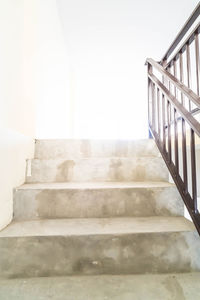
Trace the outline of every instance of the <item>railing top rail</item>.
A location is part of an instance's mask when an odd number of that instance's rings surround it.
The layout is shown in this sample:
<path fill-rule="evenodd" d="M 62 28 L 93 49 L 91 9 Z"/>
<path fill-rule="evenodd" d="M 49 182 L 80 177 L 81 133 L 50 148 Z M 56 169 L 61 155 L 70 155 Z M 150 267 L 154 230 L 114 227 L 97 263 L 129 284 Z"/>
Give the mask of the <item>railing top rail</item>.
<path fill-rule="evenodd" d="M 164 67 L 166 68 L 171 65 L 171 63 L 175 60 L 177 60 L 180 54 L 181 53 L 182 53 L 186 50 L 187 44 L 190 45 L 193 41 L 195 38 L 195 34 L 200 32 L 200 22 L 198 22 L 198 23 L 189 35 L 184 41 L 175 53 L 170 59 Z"/>
<path fill-rule="evenodd" d="M 178 45 L 179 43 L 191 27 L 200 14 L 200 2 L 199 2 L 194 10 L 187 20 L 183 27 L 182 28 L 179 32 L 174 40 L 167 51 L 163 57 L 161 61 L 161 64 L 168 59 L 168 58 L 172 53 Z"/>
<path fill-rule="evenodd" d="M 158 63 L 152 59 L 150 58 L 149 57 L 146 61 L 146 63 L 148 63 L 157 69 L 163 76 L 167 77 L 168 80 L 176 87 L 187 97 L 199 108 L 200 108 L 200 97 L 198 96 L 190 89 L 181 82 L 174 76 L 170 73 Z"/>

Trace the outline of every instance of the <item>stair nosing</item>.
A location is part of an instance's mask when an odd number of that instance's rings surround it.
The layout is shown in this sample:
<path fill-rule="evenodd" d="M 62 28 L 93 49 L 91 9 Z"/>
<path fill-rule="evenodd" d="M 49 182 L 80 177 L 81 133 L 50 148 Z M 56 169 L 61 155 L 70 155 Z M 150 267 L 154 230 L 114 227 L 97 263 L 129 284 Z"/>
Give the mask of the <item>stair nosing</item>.
<path fill-rule="evenodd" d="M 152 234 L 175 233 L 194 232 L 195 228 L 192 222 L 181 216 L 171 217 L 163 217 L 156 216 L 152 217 L 132 217 L 110 218 L 84 218 L 42 219 L 36 220 L 14 221 L 0 232 L 0 238 L 13 237 L 18 237 L 61 236 L 87 236 L 114 235 L 116 236 L 140 234 Z M 58 231 L 55 230 L 55 224 L 60 227 Z M 140 225 L 142 224 L 146 224 L 146 228 Z M 37 225 L 34 230 L 34 225 Z M 14 230 L 20 231 L 18 233 Z M 150 224 L 151 228 L 148 228 Z M 164 226 L 162 230 L 161 226 Z"/>
<path fill-rule="evenodd" d="M 76 182 L 78 181 L 72 182 L 48 182 L 40 183 L 42 182 L 34 183 L 24 183 L 24 184 L 20 186 L 15 188 L 15 191 L 22 190 L 103 190 L 101 189 L 108 190 L 112 190 L 117 189 L 115 190 L 124 189 L 154 189 L 165 188 L 176 187 L 174 183 L 167 182 L 163 181 L 157 181 L 131 182 L 121 181 L 123 182 L 108 182 L 110 181 L 104 182 Z"/>

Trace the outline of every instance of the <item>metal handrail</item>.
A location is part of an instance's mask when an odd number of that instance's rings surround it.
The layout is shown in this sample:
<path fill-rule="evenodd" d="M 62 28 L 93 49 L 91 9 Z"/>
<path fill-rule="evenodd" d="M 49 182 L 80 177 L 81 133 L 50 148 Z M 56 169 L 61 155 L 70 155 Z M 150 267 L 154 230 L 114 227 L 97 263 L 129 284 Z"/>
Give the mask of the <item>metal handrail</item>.
<path fill-rule="evenodd" d="M 169 62 L 166 63 L 164 67 L 167 69 L 172 63 L 174 61 L 178 59 L 180 55 L 180 53 L 184 53 L 187 49 L 187 45 L 188 46 L 193 42 L 195 38 L 195 34 L 199 34 L 200 32 L 200 22 L 199 22 L 192 31 L 189 35 L 184 41 L 173 56 L 174 57 L 170 58 Z"/>
<path fill-rule="evenodd" d="M 174 40 L 171 44 L 170 46 L 164 55 L 160 63 L 163 65 L 167 60 L 172 53 L 178 45 L 182 39 L 184 37 L 200 14 L 200 2 L 199 2 L 192 13 L 187 20 L 182 28 L 179 32 Z"/>
<path fill-rule="evenodd" d="M 148 76 L 151 80 L 153 82 L 159 87 L 162 92 L 167 98 L 172 105 L 177 109 L 179 113 L 190 126 L 199 137 L 200 137 L 200 123 L 195 119 L 191 113 L 187 111 L 181 103 L 175 98 L 161 82 L 157 79 L 155 75 L 151 74 L 148 75 Z"/>
<path fill-rule="evenodd" d="M 167 77 L 168 80 L 186 96 L 199 108 L 200 108 L 200 97 L 198 96 L 190 89 L 181 82 L 174 76 L 170 73 L 162 66 L 154 60 L 150 58 L 149 57 L 146 61 L 146 63 L 151 65 L 151 66 L 156 68 L 163 76 Z"/>
<path fill-rule="evenodd" d="M 160 63 L 158 63 L 152 59 L 148 58 L 145 63 L 148 67 L 148 108 L 150 137 L 153 137 L 174 181 L 183 200 L 196 227 L 200 236 L 200 213 L 198 209 L 197 188 L 196 148 L 197 145 L 195 137 L 200 139 L 200 120 L 193 117 L 200 112 L 200 48 L 199 43 L 200 27 L 200 23 L 188 33 L 195 21 L 200 14 L 200 1 L 165 54 Z M 187 36 L 184 42 L 179 46 L 179 44 L 187 33 Z M 189 144 L 186 142 L 190 140 Z"/>
<path fill-rule="evenodd" d="M 147 59 L 146 63 L 148 67 L 148 95 L 149 117 L 149 127 L 151 134 L 154 138 L 157 145 L 182 198 L 200 235 L 200 214 L 198 210 L 197 199 L 196 159 L 195 148 L 195 134 L 200 138 L 200 123 L 193 117 L 193 112 L 186 109 L 183 101 L 179 101 L 171 92 L 171 87 L 163 83 L 157 78 L 153 72 L 155 67 L 157 72 L 175 87 L 183 94 L 194 103 L 199 105 L 200 98 L 160 65 L 152 59 Z M 187 144 L 186 146 L 186 123 L 189 127 L 190 139 L 191 171 L 192 193 L 189 192 L 188 177 Z M 182 138 L 182 143 L 181 147 L 183 166 L 183 178 L 180 172 L 179 134 Z M 181 133 L 178 133 L 177 124 L 177 112 L 181 117 L 182 125 L 182 129 Z M 174 116 L 174 123 L 171 122 L 172 112 Z M 172 137 L 171 130 L 173 125 L 174 132 Z M 172 138 L 174 141 L 174 148 L 172 148 Z M 174 156 L 175 162 L 173 159 Z"/>

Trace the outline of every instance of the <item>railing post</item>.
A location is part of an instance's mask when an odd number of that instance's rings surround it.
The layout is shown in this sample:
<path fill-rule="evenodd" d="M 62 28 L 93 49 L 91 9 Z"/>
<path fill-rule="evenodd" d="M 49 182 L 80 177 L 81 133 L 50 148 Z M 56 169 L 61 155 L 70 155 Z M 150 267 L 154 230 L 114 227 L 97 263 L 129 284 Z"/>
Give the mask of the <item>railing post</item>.
<path fill-rule="evenodd" d="M 151 103 L 150 105 L 150 99 L 153 100 L 151 99 L 152 97 L 152 83 L 149 77 L 148 78 L 148 127 L 149 127 L 148 131 L 148 135 L 149 139 L 152 139 L 153 137 L 150 129 L 151 121 L 152 116 L 150 108 L 151 110 L 152 109 L 152 100 Z M 148 62 L 147 67 L 147 76 L 152 74 L 152 67 Z M 151 108 L 150 107 L 151 104 Z"/>

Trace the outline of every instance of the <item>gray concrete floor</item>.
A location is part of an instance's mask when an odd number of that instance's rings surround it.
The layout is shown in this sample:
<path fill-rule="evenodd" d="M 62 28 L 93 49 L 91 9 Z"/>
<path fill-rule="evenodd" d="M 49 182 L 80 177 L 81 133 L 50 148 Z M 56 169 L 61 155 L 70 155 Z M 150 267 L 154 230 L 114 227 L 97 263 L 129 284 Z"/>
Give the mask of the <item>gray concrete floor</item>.
<path fill-rule="evenodd" d="M 187 274 L 147 275 L 106 276 L 102 275 L 98 276 L 67 277 L 45 278 L 20 279 L 0 280 L 0 300 L 45 300 L 49 299 L 58 300 L 127 300 L 200 300 L 200 273 L 189 273 Z"/>

